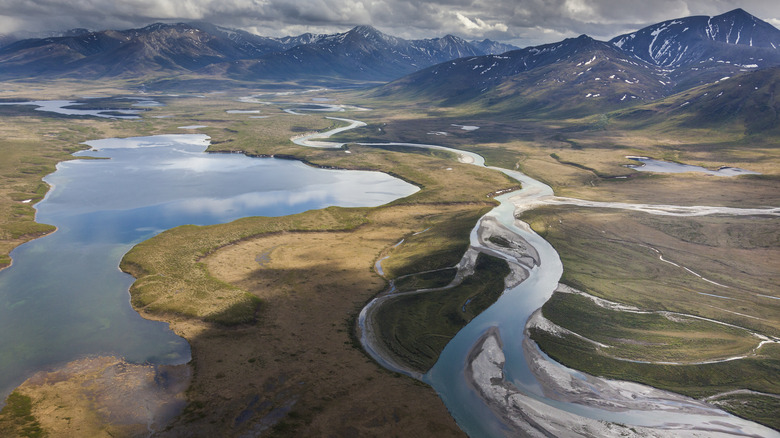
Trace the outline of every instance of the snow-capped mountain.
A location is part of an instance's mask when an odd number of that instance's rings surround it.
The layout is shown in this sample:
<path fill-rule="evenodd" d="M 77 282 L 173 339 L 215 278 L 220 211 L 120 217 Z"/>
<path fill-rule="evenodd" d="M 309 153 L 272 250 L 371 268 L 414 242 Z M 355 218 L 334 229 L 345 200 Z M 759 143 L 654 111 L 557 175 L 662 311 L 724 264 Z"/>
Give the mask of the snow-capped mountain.
<path fill-rule="evenodd" d="M 585 36 L 555 43 L 508 52 L 498 56 L 485 56 L 457 59 L 425 69 L 382 87 L 376 92 L 380 95 L 406 95 L 442 101 L 446 104 L 470 102 L 497 109 L 540 111 L 590 112 L 595 108 L 605 111 L 640 102 L 650 102 L 699 85 L 721 81 L 742 73 L 780 65 L 780 30 L 739 9 L 716 17 L 689 17 L 656 24 L 631 34 L 619 36 L 609 42 L 597 41 Z"/>
<path fill-rule="evenodd" d="M 780 65 L 780 30 L 740 9 L 714 17 L 697 16 L 665 21 L 605 42 L 595 41 L 585 36 L 536 47 L 506 51 L 512 47 L 490 41 L 470 42 L 451 35 L 432 39 L 406 40 L 385 34 L 370 26 L 358 26 L 346 32 L 327 35 L 306 34 L 281 38 L 269 38 L 205 23 L 154 24 L 140 29 L 93 32 L 80 28 L 57 36 L 19 40 L 0 46 L 0 78 L 71 77 L 84 78 L 195 75 L 243 80 L 304 80 L 322 83 L 366 81 L 388 81 L 414 74 L 385 88 L 452 101 L 483 99 L 487 102 L 505 102 L 522 96 L 524 104 L 536 100 L 563 104 L 561 99 L 543 97 L 557 93 L 575 99 L 588 99 L 589 104 L 623 105 L 633 101 L 650 100 L 749 71 Z"/>
<path fill-rule="evenodd" d="M 66 76 L 89 78 L 120 76 L 129 76 L 169 72 L 193 71 L 214 63 L 256 56 L 260 53 L 272 51 L 275 47 L 263 50 L 259 41 L 253 41 L 254 44 L 237 44 L 224 32 L 213 33 L 200 29 L 198 25 L 182 24 L 164 24 L 158 23 L 143 28 L 121 31 L 79 32 L 59 37 L 20 40 L 0 49 L 0 75 L 7 77 L 18 77 L 33 78 L 39 76 L 55 77 Z"/>
<path fill-rule="evenodd" d="M 10 44 L 17 40 L 14 36 L 10 35 L 2 34 L 0 34 L 0 48 L 3 48 L 2 47 Z"/>
<path fill-rule="evenodd" d="M 16 41 L 27 39 L 33 39 L 54 38 L 66 36 L 76 36 L 91 32 L 87 29 L 83 28 L 75 28 L 63 31 L 43 31 L 35 32 L 23 30 L 8 34 L 0 34 L 0 47 L 4 46 Z"/>
<path fill-rule="evenodd" d="M 232 50 L 238 49 L 239 54 L 235 55 L 240 58 L 247 57 L 256 57 L 277 51 L 283 51 L 301 43 L 289 37 L 285 38 L 276 38 L 259 36 L 242 30 L 232 29 L 203 22 L 188 24 L 193 27 L 217 38 L 227 40 L 221 42 L 223 50 L 228 53 Z"/>
<path fill-rule="evenodd" d="M 738 46 L 742 50 L 736 53 L 729 50 L 727 54 L 731 56 L 737 55 L 740 59 L 733 59 L 732 62 L 745 62 L 745 57 L 760 53 L 764 49 L 775 51 L 780 50 L 780 30 L 740 9 L 737 9 L 715 17 L 695 16 L 666 21 L 647 27 L 635 32 L 613 38 L 610 42 L 625 51 L 640 59 L 659 66 L 675 68 L 700 62 L 711 57 L 719 59 L 723 57 L 723 51 Z M 762 62 L 755 58 L 754 63 Z"/>
<path fill-rule="evenodd" d="M 244 77 L 251 78 L 328 77 L 336 77 L 360 80 L 370 80 L 383 81 L 394 79 L 422 68 L 451 59 L 482 54 L 479 50 L 464 40 L 450 35 L 441 38 L 417 40 L 406 40 L 385 34 L 369 26 L 359 26 L 343 33 L 321 36 L 309 44 L 302 44 L 285 51 L 272 54 L 258 59 L 241 63 L 245 70 Z"/>
<path fill-rule="evenodd" d="M 221 74 L 229 77 L 248 80 L 283 77 L 287 79 L 313 78 L 371 80 L 391 80 L 432 64 L 463 56 L 472 56 L 487 53 L 461 39 L 450 35 L 440 38 L 408 41 L 384 34 L 369 26 L 359 26 L 347 32 L 330 35 L 305 34 L 293 37 L 271 38 L 204 23 L 157 24 L 138 29 L 94 32 L 78 29 L 59 36 L 25 39 L 0 47 L 0 77 L 66 76 L 86 78 L 186 73 Z"/>
<path fill-rule="evenodd" d="M 510 110 L 553 111 L 562 106 L 571 113 L 581 106 L 587 112 L 594 102 L 606 108 L 616 108 L 629 103 L 654 100 L 669 94 L 672 86 L 662 69 L 628 56 L 613 45 L 583 35 L 560 42 L 508 52 L 503 54 L 456 59 L 425 69 L 393 82 L 377 90 L 376 95 L 403 95 L 428 96 L 432 99 L 444 99 L 445 105 L 469 102 L 476 102 L 486 106 Z"/>
<path fill-rule="evenodd" d="M 642 29 L 633 33 L 619 36 L 609 41 L 636 58 L 669 70 L 669 77 L 676 83 L 675 90 L 683 90 L 747 71 L 774 66 L 780 64 L 780 30 L 739 8 L 716 17 L 696 16 L 666 21 Z"/>
<path fill-rule="evenodd" d="M 359 63 L 364 64 L 376 65 L 377 70 L 382 69 L 381 64 L 389 64 L 394 66 L 398 69 L 406 69 L 405 65 L 411 65 L 416 69 L 459 57 L 485 54 L 461 38 L 448 35 L 442 38 L 415 40 L 406 40 L 385 34 L 370 26 L 358 26 L 346 32 L 322 37 L 312 44 L 305 45 L 306 49 L 314 50 L 338 57 L 360 59 Z M 387 58 L 384 62 L 381 57 Z M 299 45 L 296 49 L 304 47 Z"/>

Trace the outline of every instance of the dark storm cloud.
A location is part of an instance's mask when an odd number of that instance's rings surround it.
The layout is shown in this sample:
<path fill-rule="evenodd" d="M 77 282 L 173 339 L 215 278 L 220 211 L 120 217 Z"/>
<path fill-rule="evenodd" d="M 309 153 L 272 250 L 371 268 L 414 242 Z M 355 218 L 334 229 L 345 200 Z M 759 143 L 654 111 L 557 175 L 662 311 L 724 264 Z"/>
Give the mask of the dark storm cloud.
<path fill-rule="evenodd" d="M 780 22 L 780 11 L 775 0 L 601 0 L 432 0 L 424 1 L 402 0 L 120 0 L 0 0 L 0 34 L 23 30 L 34 31 L 61 30 L 77 27 L 96 29 L 141 27 L 158 21 L 206 21 L 229 27 L 240 28 L 264 35 L 282 36 L 305 32 L 326 33 L 339 32 L 360 24 L 370 24 L 385 32 L 406 38 L 439 37 L 449 33 L 468 38 L 488 38 L 514 42 L 523 46 L 551 42 L 585 33 L 603 40 L 659 21 L 691 15 L 716 15 L 739 7 L 777 26 Z"/>

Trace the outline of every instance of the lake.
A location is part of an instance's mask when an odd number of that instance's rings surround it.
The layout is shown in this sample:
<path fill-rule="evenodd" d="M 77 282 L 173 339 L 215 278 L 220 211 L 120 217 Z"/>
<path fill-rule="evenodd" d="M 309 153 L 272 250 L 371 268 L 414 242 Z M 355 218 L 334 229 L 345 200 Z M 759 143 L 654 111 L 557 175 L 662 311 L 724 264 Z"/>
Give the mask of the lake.
<path fill-rule="evenodd" d="M 130 307 L 128 290 L 134 279 L 117 268 L 122 257 L 134 245 L 166 229 L 185 224 L 205 225 L 228 222 L 245 216 L 281 216 L 329 206 L 377 206 L 414 193 L 419 188 L 383 173 L 317 169 L 297 161 L 268 158 L 252 158 L 239 154 L 207 154 L 208 136 L 196 134 L 185 134 L 88 141 L 93 150 L 78 152 L 78 157 L 107 159 L 84 159 L 59 163 L 56 172 L 44 178 L 53 188 L 38 206 L 37 221 L 58 226 L 56 232 L 16 248 L 11 254 L 14 264 L 0 273 L 0 395 L 3 399 L 32 373 L 88 355 L 118 355 L 137 363 L 175 364 L 187 362 L 191 356 L 187 342 L 170 331 L 167 324 L 143 319 Z"/>
<path fill-rule="evenodd" d="M 711 170 L 703 167 L 652 159 L 645 157 L 627 156 L 628 159 L 642 163 L 638 165 L 629 165 L 625 166 L 635 170 L 645 172 L 670 173 L 679 173 L 694 172 L 717 176 L 724 176 L 729 177 L 750 174 L 760 174 L 760 173 L 744 169 L 733 167 L 722 167 L 716 170 Z"/>

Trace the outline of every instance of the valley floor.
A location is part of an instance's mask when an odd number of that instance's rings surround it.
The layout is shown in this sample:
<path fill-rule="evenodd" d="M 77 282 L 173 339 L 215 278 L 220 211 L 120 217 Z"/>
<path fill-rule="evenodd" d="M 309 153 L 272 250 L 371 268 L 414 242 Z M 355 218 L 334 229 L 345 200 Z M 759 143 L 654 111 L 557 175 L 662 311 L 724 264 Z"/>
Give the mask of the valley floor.
<path fill-rule="evenodd" d="M 355 140 L 434 143 L 478 152 L 493 165 L 520 170 L 551 185 L 558 195 L 596 201 L 737 207 L 780 206 L 780 138 L 747 138 L 734 130 L 711 133 L 639 129 L 616 125 L 594 131 L 590 121 L 518 121 L 419 106 L 366 100 L 354 94 L 328 94 L 335 102 L 374 108 L 359 115 L 368 125 L 339 136 L 349 150 L 313 150 L 291 144 L 290 137 L 344 124 L 320 116 L 283 113 L 290 97 L 270 105 L 238 101 L 239 94 L 159 98 L 168 106 L 150 109 L 139 122 L 50 116 L 29 110 L 4 108 L 0 130 L 10 157 L 0 167 L 0 244 L 3 251 L 50 230 L 34 223 L 31 205 L 43 198 L 40 178 L 88 139 L 181 132 L 180 126 L 197 125 L 212 138 L 212 151 L 293 157 L 322 166 L 381 170 L 423 187 L 411 197 L 377 209 L 326 209 L 273 220 L 261 218 L 201 229 L 179 228 L 137 246 L 125 259 L 125 268 L 141 280 L 131 292 L 142 316 L 170 322 L 172 329 L 189 340 L 193 351 L 189 389 L 168 396 L 187 398 L 183 413 L 167 424 L 140 417 L 134 423 L 168 436 L 272 432 L 276 436 L 422 435 L 457 436 L 462 434 L 433 390 L 417 381 L 384 370 L 361 351 L 353 331 L 358 311 L 387 284 L 372 268 L 401 239 L 432 229 L 429 240 L 424 233 L 383 265 L 386 279 L 454 265 L 463 253 L 471 225 L 493 202 L 488 196 L 518 185 L 497 172 L 460 163 L 447 153 L 357 146 Z M 773 379 L 780 369 L 780 349 L 768 344 L 758 349 L 750 332 L 772 338 L 780 335 L 777 257 L 780 240 L 776 218 L 752 217 L 672 218 L 562 206 L 548 206 L 524 213 L 521 218 L 555 246 L 564 262 L 564 283 L 594 297 L 649 312 L 683 313 L 740 327 L 686 322 L 600 308 L 578 294 L 557 294 L 542 308 L 545 318 L 579 336 L 562 337 L 540 330 L 533 336 L 545 352 L 565 364 L 593 374 L 643 382 L 708 400 L 747 418 L 780 428 L 770 414 L 780 392 Z M 60 435 L 68 433 L 135 434 L 137 429 L 116 429 L 116 413 L 75 383 L 98 380 L 85 372 L 38 374 L 15 392 L 0 415 L 0 432 L 11 436 Z M 195 271 L 208 280 L 229 284 L 260 299 L 252 324 L 226 326 L 181 312 L 182 303 L 165 301 L 165 283 L 147 288 L 149 278 L 177 278 L 185 287 Z M 716 168 L 724 164 L 760 171 L 764 175 L 727 178 L 693 175 L 646 175 L 624 167 L 627 155 L 642 155 Z M 35 92 L 24 87 L 1 98 L 126 92 L 119 87 L 91 90 L 66 87 Z M 257 110 L 267 119 L 252 119 L 253 114 L 228 114 L 226 110 Z M 112 370 L 134 370 L 120 362 L 99 362 Z M 744 359 L 709 365 L 699 363 L 745 355 Z M 160 377 L 160 370 L 143 369 L 139 375 Z M 217 297 L 205 297 L 209 305 L 220 306 Z M 582 337 L 611 347 L 598 349 Z M 448 224 L 463 224 L 448 235 Z M 651 362 L 639 365 L 614 358 Z"/>

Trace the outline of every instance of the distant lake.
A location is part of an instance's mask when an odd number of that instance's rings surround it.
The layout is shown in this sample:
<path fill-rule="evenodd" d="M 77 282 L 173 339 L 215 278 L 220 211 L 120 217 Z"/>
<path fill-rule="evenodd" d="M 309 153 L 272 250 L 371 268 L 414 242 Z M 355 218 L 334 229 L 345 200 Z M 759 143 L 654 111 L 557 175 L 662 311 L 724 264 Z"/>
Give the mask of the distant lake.
<path fill-rule="evenodd" d="M 715 170 L 711 170 L 703 167 L 678 163 L 657 160 L 645 157 L 641 157 L 629 156 L 628 159 L 642 163 L 638 165 L 627 165 L 627 167 L 644 172 L 671 173 L 679 173 L 694 172 L 717 176 L 725 176 L 729 177 L 734 176 L 750 174 L 759 174 L 761 173 L 734 167 L 725 167 Z"/>
<path fill-rule="evenodd" d="M 60 163 L 56 172 L 44 178 L 53 187 L 46 199 L 37 205 L 39 222 L 56 225 L 59 229 L 54 233 L 21 246 L 12 252 L 13 265 L 0 273 L 0 395 L 3 399 L 32 373 L 88 355 L 119 355 L 133 362 L 177 364 L 191 359 L 188 343 L 171 332 L 166 324 L 143 319 L 130 307 L 128 290 L 134 279 L 118 270 L 119 261 L 132 246 L 164 230 L 183 224 L 203 225 L 228 222 L 245 216 L 281 216 L 329 206 L 378 206 L 416 192 L 417 187 L 382 173 L 317 169 L 295 161 L 266 158 L 252 158 L 237 154 L 205 154 L 209 139 L 204 135 L 186 134 L 92 141 L 87 144 L 98 150 L 78 152 L 76 156 L 111 159 L 77 160 Z"/>
<path fill-rule="evenodd" d="M 1 102 L 0 105 L 27 105 L 36 106 L 35 110 L 40 111 L 57 113 L 63 115 L 86 116 L 91 116 L 103 118 L 128 119 L 140 119 L 140 110 L 126 109 L 83 109 L 78 107 L 86 104 L 70 100 L 48 100 L 46 101 L 8 102 Z M 162 106 L 159 102 L 148 100 L 144 100 L 132 105 L 139 107 Z"/>

